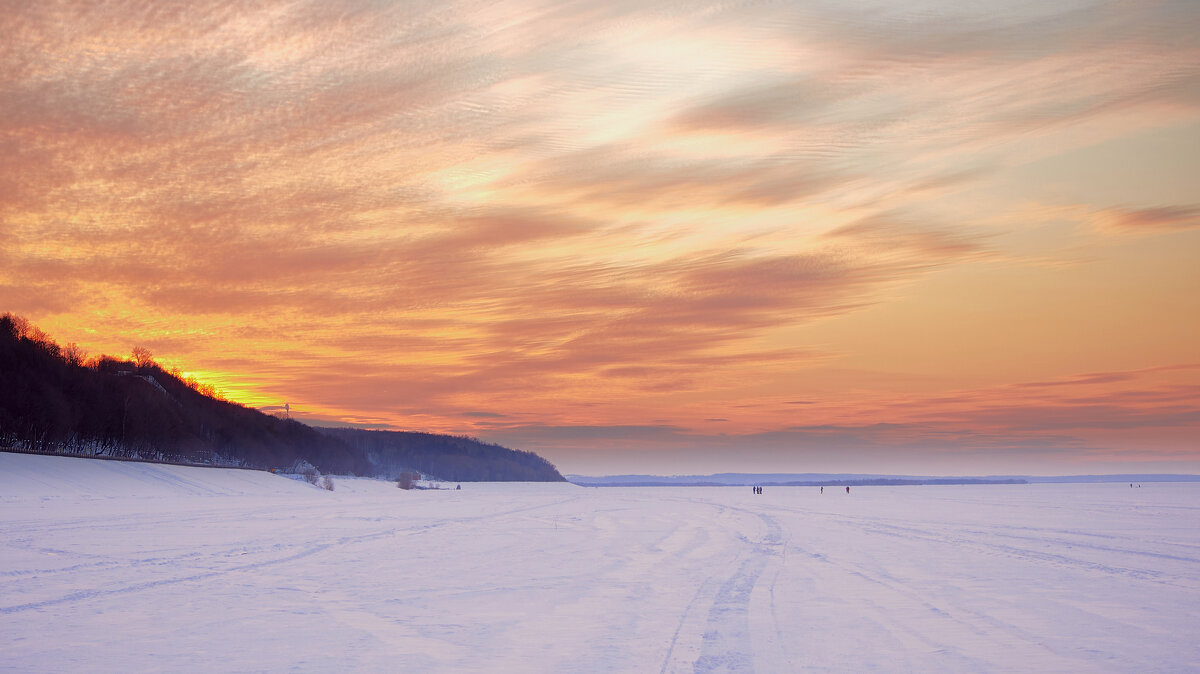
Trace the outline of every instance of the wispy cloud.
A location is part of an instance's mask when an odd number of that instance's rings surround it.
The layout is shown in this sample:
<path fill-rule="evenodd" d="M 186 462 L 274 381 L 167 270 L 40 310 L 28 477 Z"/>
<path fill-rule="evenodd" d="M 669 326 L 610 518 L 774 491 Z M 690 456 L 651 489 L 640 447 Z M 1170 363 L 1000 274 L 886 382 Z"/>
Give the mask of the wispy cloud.
<path fill-rule="evenodd" d="M 1160 231 L 1200 227 L 1200 206 L 1166 206 L 1135 209 L 1109 209 L 1098 214 L 1098 218 L 1103 226 L 1125 231 Z"/>

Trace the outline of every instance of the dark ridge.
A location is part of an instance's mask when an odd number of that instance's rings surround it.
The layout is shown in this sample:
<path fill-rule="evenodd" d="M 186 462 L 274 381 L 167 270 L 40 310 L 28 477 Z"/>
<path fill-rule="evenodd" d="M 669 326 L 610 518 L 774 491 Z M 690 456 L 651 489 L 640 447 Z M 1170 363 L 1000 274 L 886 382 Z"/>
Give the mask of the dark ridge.
<path fill-rule="evenodd" d="M 553 466 L 531 452 L 520 452 L 463 438 L 420 433 L 388 434 L 390 441 L 346 443 L 355 436 L 317 430 L 295 420 L 280 418 L 216 397 L 212 388 L 165 371 L 151 360 L 149 351 L 135 349 L 136 362 L 105 356 L 89 359 L 73 344 L 61 347 L 22 317 L 0 314 L 0 449 L 91 457 L 286 470 L 306 461 L 322 473 L 390 478 L 404 468 L 451 480 L 563 480 Z"/>
<path fill-rule="evenodd" d="M 73 345 L 62 348 L 22 318 L 6 314 L 0 317 L 0 446 L 37 452 L 182 463 L 285 469 L 302 460 L 327 473 L 364 475 L 371 469 L 364 456 L 296 421 L 281 419 L 206 394 L 202 385 L 186 382 L 149 360 L 148 352 L 140 363 L 104 356 L 85 361 Z"/>
<path fill-rule="evenodd" d="M 433 434 L 429 433 L 318 427 L 319 431 L 342 442 L 366 455 L 377 475 L 392 479 L 401 472 L 413 470 L 450 481 L 567 481 L 552 464 L 535 453 L 510 449 L 468 437 Z"/>

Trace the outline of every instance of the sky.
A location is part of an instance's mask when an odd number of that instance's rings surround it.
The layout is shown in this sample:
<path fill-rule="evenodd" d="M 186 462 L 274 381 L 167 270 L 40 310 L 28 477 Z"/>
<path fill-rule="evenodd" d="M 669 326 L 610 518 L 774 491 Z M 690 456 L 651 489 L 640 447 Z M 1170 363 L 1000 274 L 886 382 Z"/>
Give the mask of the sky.
<path fill-rule="evenodd" d="M 859 0 L 772 2 L 269 0 L 237 2 L 0 2 L 0 310 L 25 316 L 59 342 L 119 356 L 139 345 L 240 403 L 318 423 L 464 434 L 539 453 L 565 473 L 858 472 L 961 475 L 1200 471 L 1200 4 L 1192 0 L 998 2 Z"/>

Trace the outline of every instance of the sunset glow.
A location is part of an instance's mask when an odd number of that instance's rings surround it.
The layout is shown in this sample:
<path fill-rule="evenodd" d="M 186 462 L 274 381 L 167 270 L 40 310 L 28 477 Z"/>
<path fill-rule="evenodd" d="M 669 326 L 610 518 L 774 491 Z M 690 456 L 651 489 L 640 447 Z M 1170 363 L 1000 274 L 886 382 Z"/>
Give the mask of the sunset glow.
<path fill-rule="evenodd" d="M 544 455 L 565 473 L 884 472 L 918 474 L 1200 472 L 1200 2 L 805 2 L 743 6 L 724 3 L 274 1 L 256 2 L 9 2 L 0 15 L 0 309 L 25 316 L 59 342 L 120 356 L 137 344 L 241 403 L 270 410 L 289 402 L 294 416 L 313 423 L 468 434 Z"/>

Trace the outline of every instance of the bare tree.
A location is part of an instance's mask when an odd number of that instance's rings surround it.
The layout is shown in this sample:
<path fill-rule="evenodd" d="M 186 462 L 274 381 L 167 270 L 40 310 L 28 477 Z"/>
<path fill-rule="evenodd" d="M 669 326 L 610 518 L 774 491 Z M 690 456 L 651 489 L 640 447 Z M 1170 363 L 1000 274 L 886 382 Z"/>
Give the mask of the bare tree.
<path fill-rule="evenodd" d="M 138 367 L 143 367 L 153 363 L 153 354 L 148 348 L 141 346 L 135 346 L 132 350 L 131 354 L 133 360 Z"/>
<path fill-rule="evenodd" d="M 79 366 L 83 366 L 87 356 L 87 352 L 73 341 L 62 348 L 61 353 L 64 359 L 72 365 Z"/>
<path fill-rule="evenodd" d="M 310 465 L 307 465 L 301 470 L 301 474 L 304 478 L 306 482 L 315 486 L 318 485 L 319 475 L 318 471 Z"/>

